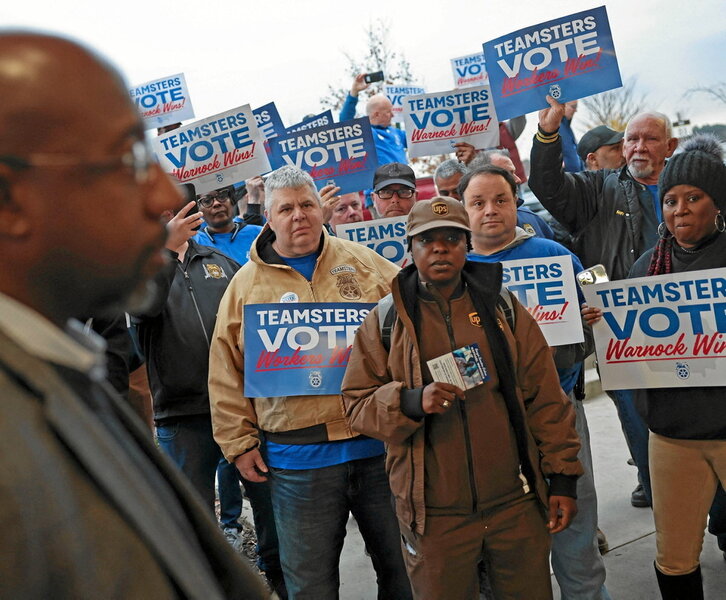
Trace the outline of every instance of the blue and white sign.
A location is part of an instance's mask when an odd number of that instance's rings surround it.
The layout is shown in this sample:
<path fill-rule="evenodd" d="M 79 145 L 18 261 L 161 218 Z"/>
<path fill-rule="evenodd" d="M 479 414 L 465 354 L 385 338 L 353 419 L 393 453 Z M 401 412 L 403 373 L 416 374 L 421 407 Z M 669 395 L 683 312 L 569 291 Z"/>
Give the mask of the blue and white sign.
<path fill-rule="evenodd" d="M 349 359 L 356 330 L 376 303 L 281 303 L 245 305 L 244 310 L 244 395 L 251 398 L 260 397 L 321 395 L 340 394 L 342 379 Z"/>
<path fill-rule="evenodd" d="M 605 7 L 602 6 L 516 31 L 485 43 L 483 49 L 496 109 L 500 120 L 505 120 L 548 107 L 545 96 L 549 95 L 561 102 L 578 99 L 622 86 L 616 54 Z"/>
<path fill-rule="evenodd" d="M 604 390 L 673 387 L 718 386 L 726 385 L 726 268 L 707 270 L 632 279 L 582 286 L 588 304 L 603 309 L 603 318 L 593 326 L 598 363 Z"/>
<path fill-rule="evenodd" d="M 129 89 L 129 93 L 141 115 L 145 129 L 157 128 L 194 118 L 194 112 L 183 72 L 134 86 Z"/>
<path fill-rule="evenodd" d="M 249 105 L 245 105 L 193 123 L 152 139 L 152 146 L 163 169 L 181 183 L 193 183 L 198 195 L 268 172 L 270 167 L 264 147 L 264 140 L 259 131 Z"/>
<path fill-rule="evenodd" d="M 269 140 L 269 159 L 273 169 L 286 165 L 294 165 L 309 173 L 320 190 L 330 179 L 341 188 L 340 194 L 356 192 L 370 187 L 378 161 L 369 119 L 366 117 L 301 131 Z"/>
<path fill-rule="evenodd" d="M 258 128 L 266 140 L 269 140 L 270 138 L 285 134 L 285 126 L 273 101 L 252 111 L 255 117 Z"/>
<path fill-rule="evenodd" d="M 456 88 L 478 86 L 483 85 L 488 83 L 488 76 L 485 67 L 485 61 L 483 52 L 476 53 L 451 59 L 452 70 Z"/>
<path fill-rule="evenodd" d="M 419 86 L 409 85 L 384 85 L 384 93 L 392 103 L 393 117 L 393 121 L 403 123 L 403 99 L 407 96 L 425 94 L 425 88 Z"/>
<path fill-rule="evenodd" d="M 329 109 L 319 114 L 308 117 L 299 123 L 291 126 L 286 129 L 286 133 L 293 133 L 298 131 L 320 127 L 332 124 L 334 121 L 331 110 Z"/>
<path fill-rule="evenodd" d="M 409 155 L 415 157 L 439 154 L 447 154 L 453 151 L 453 144 L 460 141 L 468 142 L 477 148 L 493 147 L 499 145 L 499 125 L 488 85 L 407 97 L 403 100 L 404 108 L 404 119 Z"/>
<path fill-rule="evenodd" d="M 556 346 L 582 342 L 584 338 L 578 297 L 571 257 L 567 255 L 560 256 L 502 261 L 503 271 L 502 283 L 527 309 L 540 327 L 549 346 Z"/>
<path fill-rule="evenodd" d="M 340 224 L 336 226 L 336 235 L 340 238 L 363 244 L 372 249 L 380 255 L 402 268 L 412 262 L 411 256 L 407 249 L 408 241 L 406 233 L 406 226 L 407 216 L 400 216 L 346 224 Z"/>

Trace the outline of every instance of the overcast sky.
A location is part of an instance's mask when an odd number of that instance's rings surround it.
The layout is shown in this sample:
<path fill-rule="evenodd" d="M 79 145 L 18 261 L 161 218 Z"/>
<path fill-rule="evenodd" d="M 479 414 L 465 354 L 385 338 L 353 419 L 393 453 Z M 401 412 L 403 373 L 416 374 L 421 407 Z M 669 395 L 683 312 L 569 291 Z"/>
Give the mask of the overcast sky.
<path fill-rule="evenodd" d="M 117 65 L 131 85 L 179 72 L 185 73 L 197 119 L 206 117 L 249 102 L 253 108 L 274 100 L 286 125 L 296 123 L 303 115 L 321 111 L 319 101 L 330 83 L 349 88 L 344 52 L 354 56 L 365 53 L 365 27 L 381 17 L 389 23 L 391 44 L 409 60 L 413 72 L 430 93 L 453 88 L 450 58 L 481 51 L 481 43 L 521 28 L 603 4 L 597 1 L 527 0 L 490 1 L 368 0 L 354 2 L 287 0 L 250 1 L 240 0 L 172 1 L 128 0 L 119 3 L 100 0 L 4 0 L 0 5 L 0 25 L 40 28 L 74 37 L 97 49 Z M 726 123 L 726 106 L 703 94 L 684 100 L 684 90 L 726 80 L 726 12 L 723 0 L 620 0 L 606 3 L 623 81 L 637 75 L 639 88 L 648 93 L 652 107 L 675 117 L 676 110 L 695 124 Z M 530 128 L 537 117 L 529 117 Z"/>

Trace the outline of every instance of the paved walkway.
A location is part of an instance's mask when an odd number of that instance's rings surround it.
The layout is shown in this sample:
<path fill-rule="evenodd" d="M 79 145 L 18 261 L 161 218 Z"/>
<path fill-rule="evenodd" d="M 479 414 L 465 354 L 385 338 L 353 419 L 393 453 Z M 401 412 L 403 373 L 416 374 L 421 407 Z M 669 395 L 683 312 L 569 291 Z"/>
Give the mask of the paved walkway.
<path fill-rule="evenodd" d="M 652 565 L 655 553 L 655 540 L 652 510 L 644 508 L 635 508 L 630 505 L 630 494 L 636 485 L 636 469 L 627 464 L 628 453 L 614 406 L 606 394 L 598 394 L 585 402 L 586 412 L 590 428 L 597 490 L 599 499 L 599 515 L 600 527 L 607 534 L 610 550 L 605 556 L 607 572 L 607 586 L 613 600 L 656 600 L 660 599 Z M 362 540 L 352 519 L 348 525 L 348 532 L 341 562 L 341 600 L 374 600 L 376 596 L 375 576 L 369 560 L 365 555 Z M 707 599 L 720 600 L 726 597 L 726 562 L 717 548 L 715 538 L 706 533 L 701 561 Z M 554 577 L 555 598 L 559 598 Z"/>

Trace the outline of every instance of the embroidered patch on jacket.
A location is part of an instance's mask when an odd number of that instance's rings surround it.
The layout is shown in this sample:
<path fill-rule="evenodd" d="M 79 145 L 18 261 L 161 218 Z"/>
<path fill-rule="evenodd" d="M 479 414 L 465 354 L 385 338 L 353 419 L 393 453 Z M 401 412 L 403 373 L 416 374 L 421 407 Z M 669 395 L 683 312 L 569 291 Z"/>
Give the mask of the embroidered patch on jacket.
<path fill-rule="evenodd" d="M 283 294 L 280 299 L 280 303 L 295 303 L 299 302 L 299 296 L 294 292 L 290 291 Z"/>
<path fill-rule="evenodd" d="M 358 300 L 363 296 L 359 285 L 354 275 L 343 273 L 337 274 L 337 281 L 336 283 L 339 289 L 341 296 L 347 300 Z"/>
<path fill-rule="evenodd" d="M 449 211 L 448 207 L 446 203 L 442 201 L 436 201 L 431 204 L 431 209 L 433 213 L 439 216 L 443 216 L 447 215 Z"/>
<path fill-rule="evenodd" d="M 352 266 L 344 264 L 337 266 L 330 270 L 331 275 L 337 275 L 340 273 L 356 273 L 356 269 Z"/>
<path fill-rule="evenodd" d="M 473 312 L 468 314 L 471 324 L 477 327 L 481 327 L 481 319 L 477 312 Z"/>
<path fill-rule="evenodd" d="M 522 227 L 527 233 L 533 234 L 531 235 L 536 235 L 536 232 L 532 225 L 528 223 L 524 223 L 523 222 Z"/>
<path fill-rule="evenodd" d="M 221 266 L 216 264 L 204 264 L 203 269 L 205 273 L 205 279 L 210 278 L 220 279 L 221 278 L 227 278 L 226 274 Z"/>

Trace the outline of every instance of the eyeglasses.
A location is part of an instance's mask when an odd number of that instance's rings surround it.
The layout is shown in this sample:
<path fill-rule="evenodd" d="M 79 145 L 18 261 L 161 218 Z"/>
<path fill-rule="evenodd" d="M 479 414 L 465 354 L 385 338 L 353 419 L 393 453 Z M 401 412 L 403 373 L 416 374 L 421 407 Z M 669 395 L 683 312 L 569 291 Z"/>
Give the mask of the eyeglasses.
<path fill-rule="evenodd" d="M 0 162 L 5 164 L 16 170 L 22 170 L 31 168 L 76 167 L 82 167 L 99 171 L 119 167 L 127 168 L 133 176 L 137 184 L 141 185 L 150 182 L 153 164 L 152 153 L 145 142 L 139 140 L 133 143 L 130 149 L 120 156 L 106 157 L 101 157 L 94 159 L 67 154 L 36 153 L 25 157 L 19 157 L 11 155 L 0 155 Z"/>
<path fill-rule="evenodd" d="M 393 189 L 384 188 L 375 193 L 382 199 L 391 199 L 395 193 L 400 199 L 409 199 L 413 197 L 415 190 L 410 188 L 402 188 L 397 190 Z"/>
<path fill-rule="evenodd" d="M 211 207 L 215 201 L 219 201 L 220 203 L 231 200 L 231 193 L 228 191 L 220 191 L 215 193 L 205 195 L 199 197 L 199 204 L 205 208 Z"/>

